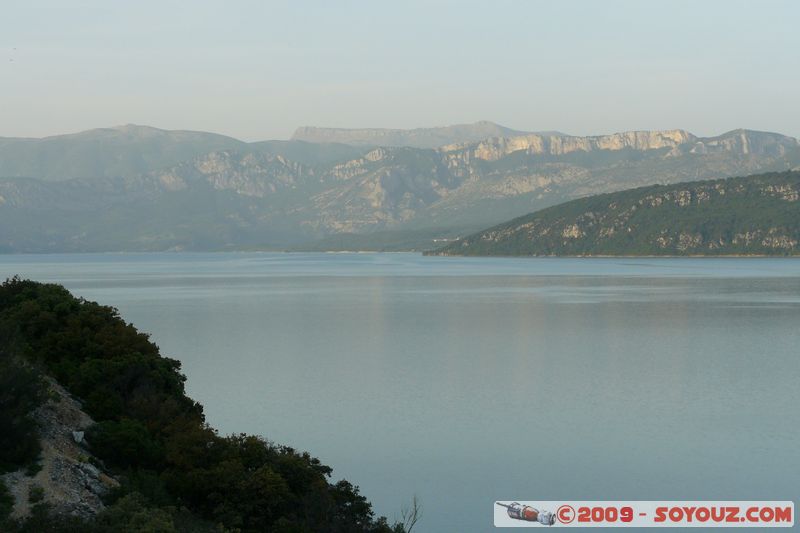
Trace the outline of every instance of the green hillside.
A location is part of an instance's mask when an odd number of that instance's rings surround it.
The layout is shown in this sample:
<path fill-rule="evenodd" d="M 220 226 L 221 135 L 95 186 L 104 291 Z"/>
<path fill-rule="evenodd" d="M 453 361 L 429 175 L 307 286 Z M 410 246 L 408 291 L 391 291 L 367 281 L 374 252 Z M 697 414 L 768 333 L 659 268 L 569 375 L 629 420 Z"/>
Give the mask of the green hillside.
<path fill-rule="evenodd" d="M 119 316 L 115 309 L 73 297 L 64 287 L 13 278 L 0 285 L 0 531 L 11 533 L 104 533 L 108 532 L 219 533 L 231 532 L 336 533 L 403 533 L 407 528 L 375 516 L 370 503 L 351 482 L 331 479 L 332 469 L 307 453 L 254 436 L 242 434 L 221 435 L 206 422 L 202 406 L 187 396 L 179 361 L 161 356 L 155 343 Z M 49 429 L 56 422 L 73 428 L 79 418 L 56 420 L 45 416 L 39 408 L 46 402 L 54 414 L 69 399 L 56 393 L 62 386 L 95 422 L 86 429 L 87 446 L 77 458 L 66 455 L 71 439 Z M 94 472 L 95 478 L 111 483 L 105 473 L 116 479 L 110 492 L 103 491 L 105 507 L 97 514 L 86 511 L 88 499 L 73 500 L 87 485 L 64 474 L 75 470 Z M 12 487 L 23 491 L 19 505 L 31 507 L 27 520 L 11 518 Z M 44 485 L 28 484 L 28 480 L 46 467 L 52 474 Z M 58 513 L 65 504 L 76 512 Z"/>
<path fill-rule="evenodd" d="M 466 237 L 427 254 L 433 255 L 562 256 L 613 255 L 797 255 L 800 251 L 800 170 L 707 181 L 643 187 L 574 200 L 529 214 Z"/>

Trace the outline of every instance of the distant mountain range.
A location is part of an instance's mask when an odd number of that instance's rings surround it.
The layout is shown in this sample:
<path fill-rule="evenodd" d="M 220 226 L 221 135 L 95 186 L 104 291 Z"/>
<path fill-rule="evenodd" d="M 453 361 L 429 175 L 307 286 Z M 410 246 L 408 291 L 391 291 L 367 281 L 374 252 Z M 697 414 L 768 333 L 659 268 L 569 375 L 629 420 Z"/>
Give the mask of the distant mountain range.
<path fill-rule="evenodd" d="M 111 128 L 99 128 L 78 133 L 40 138 L 0 138 L 0 178 L 23 177 L 40 179 L 44 181 L 63 181 L 76 178 L 131 178 L 155 170 L 165 169 L 217 151 L 251 152 L 272 156 L 284 156 L 301 163 L 323 163 L 358 157 L 363 151 L 352 146 L 332 144 L 308 146 L 304 141 L 268 141 L 248 143 L 229 137 L 212 133 L 188 131 L 171 131 L 130 124 Z"/>
<path fill-rule="evenodd" d="M 737 130 L 712 138 L 700 138 L 682 130 L 631 132 L 581 138 L 557 133 L 520 133 L 486 121 L 472 125 L 414 130 L 352 130 L 300 129 L 293 140 L 249 143 L 210 133 L 162 130 L 132 125 L 37 139 L 0 138 L 0 251 L 58 251 L 211 249 L 421 249 L 566 200 L 645 185 L 673 183 L 790 169 L 800 166 L 800 144 L 796 139 L 775 133 Z M 429 143 L 433 148 L 402 146 L 413 143 Z M 311 142 L 302 139 L 346 142 Z"/>
<path fill-rule="evenodd" d="M 597 255 L 800 255 L 800 172 L 795 171 L 726 179 L 644 187 L 574 200 L 521 217 L 458 240 L 428 254 L 433 255 L 503 255 L 572 256 Z"/>
<path fill-rule="evenodd" d="M 358 129 L 307 127 L 299 127 L 290 139 L 316 143 L 340 143 L 361 146 L 386 146 L 424 148 L 436 148 L 450 144 L 474 142 L 494 137 L 513 137 L 533 133 L 514 130 L 488 121 L 480 121 L 475 123 L 430 128 L 400 129 L 364 128 Z M 558 132 L 539 132 L 543 135 L 565 135 Z"/>

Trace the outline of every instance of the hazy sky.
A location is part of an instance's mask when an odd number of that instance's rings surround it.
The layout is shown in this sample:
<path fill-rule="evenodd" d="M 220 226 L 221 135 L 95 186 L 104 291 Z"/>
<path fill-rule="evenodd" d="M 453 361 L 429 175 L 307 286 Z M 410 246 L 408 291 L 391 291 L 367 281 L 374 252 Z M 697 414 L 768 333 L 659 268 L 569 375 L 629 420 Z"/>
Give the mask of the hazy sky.
<path fill-rule="evenodd" d="M 489 119 L 517 129 L 559 130 L 575 134 L 595 134 L 634 129 L 684 128 L 703 136 L 741 127 L 800 135 L 800 1 L 635 1 L 631 2 L 499 1 L 358 2 L 170 1 L 1 1 L 0 6 L 0 136 L 40 136 L 127 123 L 146 124 L 164 128 L 214 131 L 249 140 L 289 137 L 297 125 L 352 127 L 422 127 Z"/>

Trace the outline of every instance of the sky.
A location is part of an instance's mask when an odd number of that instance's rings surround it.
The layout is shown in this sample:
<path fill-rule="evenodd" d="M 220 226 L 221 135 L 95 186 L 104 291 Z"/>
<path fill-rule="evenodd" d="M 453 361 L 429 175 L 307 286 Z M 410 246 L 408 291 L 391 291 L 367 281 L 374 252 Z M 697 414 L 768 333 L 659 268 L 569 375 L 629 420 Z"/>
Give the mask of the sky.
<path fill-rule="evenodd" d="M 630 130 L 683 128 L 704 137 L 741 127 L 800 136 L 800 3 L 795 0 L 737 1 L 439 1 L 223 1 L 3 0 L 0 4 L 0 136 L 44 136 L 131 123 L 174 129 L 213 131 L 246 140 L 285 139 L 299 126 L 414 128 L 489 120 L 520 130 L 558 130 L 579 136 Z"/>

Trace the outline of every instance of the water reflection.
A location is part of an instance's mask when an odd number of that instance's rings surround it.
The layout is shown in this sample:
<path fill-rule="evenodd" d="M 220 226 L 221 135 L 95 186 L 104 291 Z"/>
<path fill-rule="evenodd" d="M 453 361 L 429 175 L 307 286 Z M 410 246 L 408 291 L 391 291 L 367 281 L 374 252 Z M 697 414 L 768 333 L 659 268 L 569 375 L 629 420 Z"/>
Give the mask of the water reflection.
<path fill-rule="evenodd" d="M 392 515 L 416 492 L 427 508 L 421 532 L 476 532 L 490 529 L 493 502 L 498 499 L 795 499 L 800 473 L 799 392 L 800 262 L 787 260 L 690 259 L 554 260 L 424 258 L 408 254 L 147 254 L 106 256 L 9 256 L 0 259 L 0 272 L 62 282 L 79 295 L 119 307 L 124 317 L 151 334 L 164 353 L 183 361 L 190 394 L 205 404 L 210 422 L 226 432 L 249 431 L 311 451 L 336 468 L 334 474 L 354 480 L 384 514 Z M 437 508 L 460 510 L 458 516 L 437 514 Z"/>

